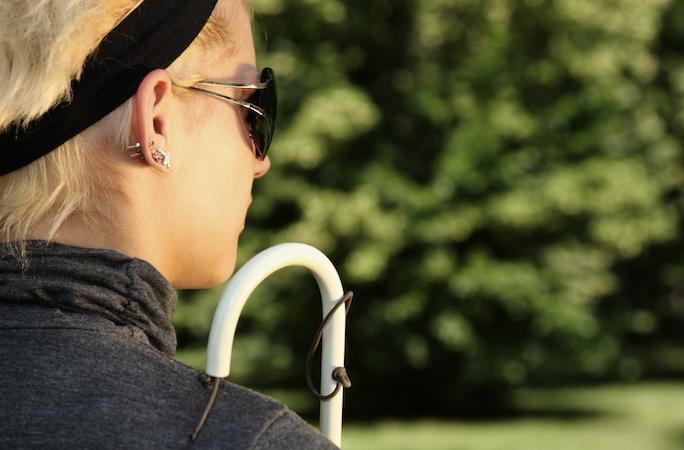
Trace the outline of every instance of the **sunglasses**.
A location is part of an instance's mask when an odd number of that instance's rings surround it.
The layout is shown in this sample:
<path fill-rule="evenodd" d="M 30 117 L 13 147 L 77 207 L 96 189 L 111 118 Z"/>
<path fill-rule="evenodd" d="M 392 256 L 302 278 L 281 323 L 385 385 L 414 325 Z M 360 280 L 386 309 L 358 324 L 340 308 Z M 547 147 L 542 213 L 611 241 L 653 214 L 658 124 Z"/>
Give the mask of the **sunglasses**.
<path fill-rule="evenodd" d="M 270 146 L 275 126 L 277 110 L 277 93 L 273 70 L 269 68 L 263 68 L 259 83 L 228 83 L 208 81 L 197 82 L 196 85 L 226 87 L 237 89 L 251 89 L 256 91 L 245 101 L 222 95 L 215 92 L 194 87 L 188 87 L 188 89 L 206 94 L 231 102 L 248 110 L 246 119 L 249 129 L 249 134 L 254 144 L 256 157 L 262 161 L 265 157 Z"/>

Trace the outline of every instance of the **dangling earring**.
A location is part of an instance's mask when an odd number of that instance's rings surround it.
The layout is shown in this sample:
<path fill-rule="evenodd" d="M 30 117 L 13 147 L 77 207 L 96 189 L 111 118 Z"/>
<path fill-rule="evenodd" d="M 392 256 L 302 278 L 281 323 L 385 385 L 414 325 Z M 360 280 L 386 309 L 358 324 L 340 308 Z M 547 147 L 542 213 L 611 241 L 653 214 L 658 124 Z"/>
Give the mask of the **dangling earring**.
<path fill-rule="evenodd" d="M 170 157 L 169 153 L 161 149 L 154 149 L 154 142 L 149 138 L 148 143 L 149 147 L 152 152 L 152 158 L 163 165 L 168 169 L 170 169 Z"/>
<path fill-rule="evenodd" d="M 131 158 L 138 157 L 141 159 L 144 164 L 146 163 L 145 159 L 144 154 L 140 149 L 141 147 L 140 143 L 136 143 L 135 145 L 125 147 L 128 149 L 138 149 L 139 151 L 131 155 Z"/>

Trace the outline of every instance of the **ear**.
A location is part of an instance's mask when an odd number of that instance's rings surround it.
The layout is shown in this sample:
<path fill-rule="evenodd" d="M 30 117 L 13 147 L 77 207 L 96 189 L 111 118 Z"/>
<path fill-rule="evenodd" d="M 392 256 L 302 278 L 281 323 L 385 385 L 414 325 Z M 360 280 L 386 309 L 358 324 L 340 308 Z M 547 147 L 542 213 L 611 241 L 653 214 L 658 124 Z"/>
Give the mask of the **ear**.
<path fill-rule="evenodd" d="M 156 69 L 145 76 L 133 98 L 132 131 L 139 144 L 144 160 L 149 166 L 164 172 L 170 170 L 169 148 L 171 144 L 170 135 L 173 119 L 172 108 L 173 102 L 172 83 L 167 72 L 161 69 Z"/>

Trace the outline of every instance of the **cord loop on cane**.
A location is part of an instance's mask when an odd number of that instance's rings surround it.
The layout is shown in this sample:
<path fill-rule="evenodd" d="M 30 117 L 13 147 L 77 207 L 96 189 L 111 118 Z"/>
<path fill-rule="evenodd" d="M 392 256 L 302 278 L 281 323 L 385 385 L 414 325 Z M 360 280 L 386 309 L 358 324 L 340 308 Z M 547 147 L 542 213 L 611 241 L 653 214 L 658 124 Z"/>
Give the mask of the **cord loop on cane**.
<path fill-rule="evenodd" d="M 345 304 L 345 315 L 348 314 L 352 301 L 353 295 L 353 291 L 347 291 L 344 295 L 335 305 L 322 321 L 315 335 L 306 360 L 306 368 L 305 373 L 307 384 L 312 394 L 320 400 L 325 401 L 331 400 L 339 391 L 342 387 L 347 388 L 351 387 L 351 381 L 344 367 L 338 367 L 333 370 L 332 377 L 337 383 L 337 385 L 332 393 L 328 395 L 322 395 L 314 387 L 311 376 L 311 368 L 313 356 L 321 340 L 325 328 L 331 319 L 333 315 L 339 308 L 343 304 Z"/>

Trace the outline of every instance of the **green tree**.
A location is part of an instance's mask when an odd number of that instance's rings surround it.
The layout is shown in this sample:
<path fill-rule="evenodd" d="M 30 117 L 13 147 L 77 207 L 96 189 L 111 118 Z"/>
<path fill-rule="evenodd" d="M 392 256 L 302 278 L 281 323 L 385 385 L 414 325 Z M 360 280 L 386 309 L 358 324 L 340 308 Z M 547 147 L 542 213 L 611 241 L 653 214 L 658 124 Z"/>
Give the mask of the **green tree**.
<path fill-rule="evenodd" d="M 680 223 L 684 205 L 681 198 L 684 79 L 684 29 L 677 19 L 684 11 L 680 0 L 254 0 L 256 32 L 260 65 L 273 67 L 278 77 L 281 103 L 270 174 L 256 182 L 254 200 L 241 242 L 241 262 L 270 245 L 292 241 L 308 243 L 325 252 L 338 267 L 346 286 L 357 295 L 349 317 L 348 368 L 355 385 L 347 399 L 347 411 L 359 413 L 448 413 L 499 406 L 508 387 L 525 382 L 549 382 L 620 375 L 628 380 L 639 376 L 643 364 L 635 350 L 654 343 L 653 335 L 674 342 L 681 337 L 684 260 Z M 236 342 L 236 381 L 252 385 L 301 386 L 304 355 L 320 318 L 316 285 L 302 270 L 290 269 L 287 274 L 275 275 L 248 301 Z M 184 293 L 176 321 L 183 344 L 204 343 L 218 291 Z"/>

